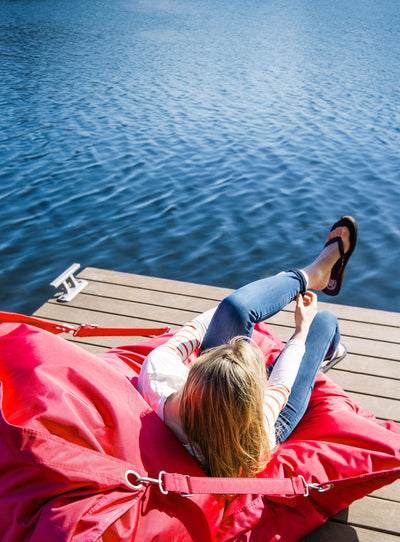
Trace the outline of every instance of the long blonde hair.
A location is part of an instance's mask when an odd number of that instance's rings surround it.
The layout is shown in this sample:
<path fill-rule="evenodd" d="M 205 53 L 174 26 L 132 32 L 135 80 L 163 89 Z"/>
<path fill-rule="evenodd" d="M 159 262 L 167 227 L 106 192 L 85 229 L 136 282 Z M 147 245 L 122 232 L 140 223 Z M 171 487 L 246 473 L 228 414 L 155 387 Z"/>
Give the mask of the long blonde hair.
<path fill-rule="evenodd" d="M 222 477 L 253 476 L 264 467 L 270 456 L 270 451 L 263 419 L 263 400 L 266 382 L 266 375 L 263 357 L 258 347 L 251 345 L 247 339 L 239 337 L 227 344 L 208 350 L 190 365 L 189 374 L 182 393 L 179 409 L 180 419 L 192 450 L 211 476 Z"/>

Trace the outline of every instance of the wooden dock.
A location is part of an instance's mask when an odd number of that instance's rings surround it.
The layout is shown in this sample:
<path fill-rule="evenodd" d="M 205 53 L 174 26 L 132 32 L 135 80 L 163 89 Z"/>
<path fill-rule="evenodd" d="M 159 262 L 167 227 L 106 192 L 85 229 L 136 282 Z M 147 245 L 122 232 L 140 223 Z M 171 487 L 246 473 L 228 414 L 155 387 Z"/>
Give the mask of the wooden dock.
<path fill-rule="evenodd" d="M 56 295 L 36 311 L 34 315 L 57 322 L 77 325 L 82 323 L 113 327 L 123 327 L 167 325 L 174 329 L 197 314 L 214 306 L 232 290 L 92 268 L 86 268 L 78 276 L 88 281 L 88 286 L 70 303 L 58 303 Z M 396 313 L 325 303 L 320 302 L 320 308 L 331 308 L 338 316 L 344 344 L 348 347 L 348 356 L 328 374 L 338 383 L 360 404 L 375 414 L 378 419 L 392 419 L 400 423 L 400 313 Z M 400 542 L 400 480 L 377 491 L 352 505 L 333 517 L 324 525 L 303 539 L 304 542 L 356 542 Z M 74 339 L 69 338 L 95 354 L 114 346 L 136 342 L 142 339 L 118 337 Z M 294 308 L 290 306 L 269 321 L 271 329 L 284 341 L 288 340 L 292 330 Z"/>

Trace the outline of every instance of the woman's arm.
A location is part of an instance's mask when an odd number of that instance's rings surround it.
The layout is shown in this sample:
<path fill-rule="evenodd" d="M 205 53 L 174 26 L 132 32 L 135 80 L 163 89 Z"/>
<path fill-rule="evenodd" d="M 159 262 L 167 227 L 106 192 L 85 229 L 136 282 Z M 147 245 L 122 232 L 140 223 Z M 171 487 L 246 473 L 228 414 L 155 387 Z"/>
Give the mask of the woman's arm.
<path fill-rule="evenodd" d="M 165 349 L 170 351 L 179 357 L 181 362 L 185 361 L 201 344 L 216 309 L 216 307 L 199 315 L 192 320 L 188 322 L 178 331 L 163 345 L 154 350 L 153 352 L 159 351 L 163 353 Z"/>
<path fill-rule="evenodd" d="M 186 324 L 179 330 L 164 344 L 154 349 L 144 360 L 140 373 L 137 386 L 138 390 L 148 403 L 159 416 L 164 420 L 164 405 L 168 396 L 177 391 L 184 385 L 187 377 L 188 368 L 183 362 L 200 346 L 215 310 L 214 308 L 198 316 Z"/>
<path fill-rule="evenodd" d="M 295 320 L 295 331 L 277 360 L 272 371 L 268 382 L 269 385 L 278 384 L 283 384 L 290 390 L 296 377 L 305 349 L 305 343 L 311 323 L 317 312 L 317 295 L 311 292 L 306 292 L 303 298 L 300 294 L 296 299 Z"/>
<path fill-rule="evenodd" d="M 272 429 L 279 414 L 287 402 L 291 389 L 296 378 L 301 361 L 305 351 L 305 343 L 311 323 L 317 312 L 317 296 L 311 292 L 307 292 L 304 296 L 299 295 L 296 300 L 295 321 L 295 330 L 293 335 L 276 361 L 268 381 L 264 399 L 264 412 L 268 426 Z"/>

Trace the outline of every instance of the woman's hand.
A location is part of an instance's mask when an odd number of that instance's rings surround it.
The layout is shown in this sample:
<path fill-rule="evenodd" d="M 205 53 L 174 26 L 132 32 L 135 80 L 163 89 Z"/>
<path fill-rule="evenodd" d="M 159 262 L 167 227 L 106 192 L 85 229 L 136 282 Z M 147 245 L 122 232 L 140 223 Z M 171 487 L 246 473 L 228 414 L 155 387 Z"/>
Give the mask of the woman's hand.
<path fill-rule="evenodd" d="M 305 341 L 311 324 L 317 312 L 317 296 L 314 292 L 307 291 L 303 297 L 300 293 L 296 298 L 295 321 L 295 332 L 292 338 L 294 338 Z"/>

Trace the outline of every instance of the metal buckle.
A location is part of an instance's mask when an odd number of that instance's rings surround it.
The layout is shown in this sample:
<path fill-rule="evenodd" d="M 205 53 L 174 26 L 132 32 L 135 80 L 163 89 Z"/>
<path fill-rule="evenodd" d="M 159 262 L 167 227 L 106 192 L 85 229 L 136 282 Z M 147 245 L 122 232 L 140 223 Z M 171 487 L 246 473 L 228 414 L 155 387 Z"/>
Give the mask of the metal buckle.
<path fill-rule="evenodd" d="M 167 495 L 169 492 L 164 489 L 163 484 L 162 477 L 165 471 L 160 471 L 158 479 L 147 477 L 141 477 L 136 471 L 130 470 L 125 471 L 125 480 L 128 485 L 133 489 L 138 491 L 143 488 L 143 484 L 154 484 L 158 485 L 159 489 L 162 494 Z M 137 480 L 137 484 L 133 484 L 129 479 L 130 476 L 134 476 Z"/>
<path fill-rule="evenodd" d="M 302 475 L 298 475 L 302 480 L 304 484 L 306 491 L 304 495 L 304 497 L 308 497 L 309 495 L 309 489 L 315 489 L 320 493 L 326 492 L 334 487 L 334 483 L 318 484 L 314 483 L 316 484 L 311 483 L 311 484 L 307 483 Z"/>
<path fill-rule="evenodd" d="M 191 497 L 195 495 L 192 493 L 182 493 L 181 496 L 184 497 Z M 190 476 L 189 475 L 185 475 L 185 477 L 189 480 L 190 480 Z M 189 487 L 189 484 L 188 485 Z"/>
<path fill-rule="evenodd" d="M 71 334 L 73 335 L 75 333 L 75 329 L 71 327 L 66 324 L 62 324 L 57 326 L 53 329 L 59 330 L 61 332 Z"/>
<path fill-rule="evenodd" d="M 89 337 L 91 336 L 90 333 L 83 333 L 81 336 L 80 332 L 82 329 L 86 329 L 91 328 L 89 329 L 94 329 L 98 328 L 98 326 L 94 324 L 80 324 L 77 328 L 73 330 L 73 333 L 72 333 L 74 337 Z"/>

